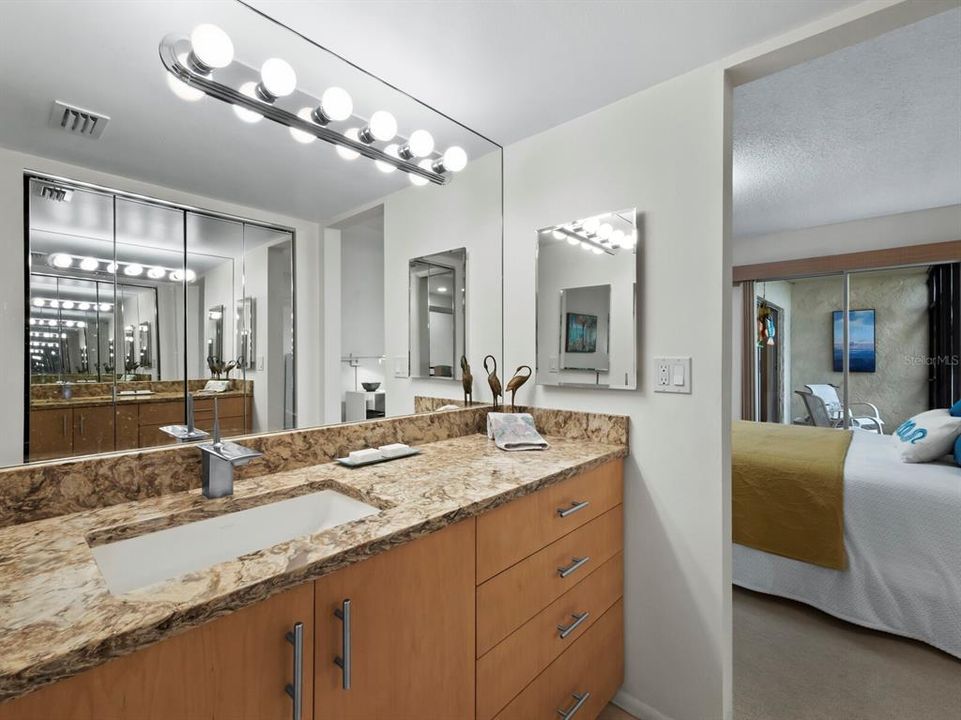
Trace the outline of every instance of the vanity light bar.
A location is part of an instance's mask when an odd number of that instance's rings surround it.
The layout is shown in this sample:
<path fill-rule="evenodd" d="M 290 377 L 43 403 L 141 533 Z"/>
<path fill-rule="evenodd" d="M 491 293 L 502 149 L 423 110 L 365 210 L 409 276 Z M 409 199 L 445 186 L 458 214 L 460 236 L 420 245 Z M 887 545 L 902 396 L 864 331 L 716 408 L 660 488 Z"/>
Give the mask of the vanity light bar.
<path fill-rule="evenodd" d="M 100 303 L 85 301 L 78 301 L 62 300 L 54 298 L 48 298 L 36 297 L 31 300 L 32 306 L 36 308 L 45 308 L 69 310 L 75 310 L 83 312 L 98 309 L 103 312 L 109 312 L 112 308 L 114 304 L 105 302 Z"/>
<path fill-rule="evenodd" d="M 160 60 L 172 77 L 171 89 L 184 100 L 197 100 L 204 94 L 232 105 L 236 114 L 246 122 L 257 122 L 264 117 L 287 127 L 296 141 L 307 143 L 317 138 L 337 146 L 338 154 L 349 160 L 361 155 L 375 161 L 382 172 L 400 170 L 407 173 L 414 185 L 447 184 L 450 173 L 459 172 L 467 165 L 467 153 L 460 147 L 452 146 L 442 153 L 434 151 L 434 140 L 426 130 L 415 130 L 409 138 L 397 135 L 397 124 L 392 114 L 382 110 L 377 111 L 368 119 L 353 114 L 353 103 L 348 93 L 340 88 L 328 88 L 320 99 L 296 88 L 296 73 L 283 59 L 270 57 L 259 70 L 234 59 L 233 44 L 225 32 L 216 26 L 206 24 L 196 27 L 189 37 L 174 32 L 165 36 L 159 46 Z M 347 126 L 342 132 L 329 127 L 332 121 Z M 377 141 L 387 143 L 382 149 L 373 145 Z"/>
<path fill-rule="evenodd" d="M 73 255 L 68 253 L 57 252 L 47 255 L 47 264 L 57 269 L 66 269 L 74 267 L 85 272 L 101 272 L 111 274 L 122 274 L 128 277 L 138 277 L 142 275 L 155 280 L 168 279 L 172 282 L 182 282 L 185 277 L 187 282 L 193 282 L 196 278 L 195 271 L 164 267 L 155 265 L 145 265 L 137 262 L 117 261 L 86 256 Z M 42 253 L 34 253 L 41 258 Z"/>
<path fill-rule="evenodd" d="M 592 235 L 576 231 L 563 226 L 559 226 L 548 231 L 553 233 L 556 232 L 572 239 L 576 239 L 580 243 L 588 245 L 600 254 L 598 251 L 612 255 L 616 254 L 615 250 L 611 247 L 599 241 Z"/>
<path fill-rule="evenodd" d="M 86 321 L 80 320 L 62 320 L 32 317 L 31 317 L 28 323 L 32 326 L 37 326 L 76 328 L 80 329 L 88 327 Z"/>

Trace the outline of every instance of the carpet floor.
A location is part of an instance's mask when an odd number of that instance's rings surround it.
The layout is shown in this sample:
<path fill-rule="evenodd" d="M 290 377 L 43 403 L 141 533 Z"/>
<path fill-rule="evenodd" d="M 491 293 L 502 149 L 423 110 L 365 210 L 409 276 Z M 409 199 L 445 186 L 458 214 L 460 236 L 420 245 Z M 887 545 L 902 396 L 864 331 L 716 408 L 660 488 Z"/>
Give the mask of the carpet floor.
<path fill-rule="evenodd" d="M 734 720 L 961 720 L 961 661 L 921 643 L 852 625 L 797 602 L 734 588 Z"/>

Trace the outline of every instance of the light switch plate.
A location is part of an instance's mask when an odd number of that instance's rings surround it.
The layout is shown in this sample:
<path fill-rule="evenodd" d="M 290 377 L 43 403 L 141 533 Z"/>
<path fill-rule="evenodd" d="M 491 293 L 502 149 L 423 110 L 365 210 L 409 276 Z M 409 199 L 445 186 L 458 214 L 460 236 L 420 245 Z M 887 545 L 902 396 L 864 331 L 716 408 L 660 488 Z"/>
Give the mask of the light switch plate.
<path fill-rule="evenodd" d="M 680 394 L 691 394 L 691 372 L 692 362 L 690 357 L 663 357 L 654 359 L 654 392 Z"/>
<path fill-rule="evenodd" d="M 409 377 L 409 358 L 406 356 L 398 356 L 393 358 L 394 372 L 394 378 L 405 378 Z"/>

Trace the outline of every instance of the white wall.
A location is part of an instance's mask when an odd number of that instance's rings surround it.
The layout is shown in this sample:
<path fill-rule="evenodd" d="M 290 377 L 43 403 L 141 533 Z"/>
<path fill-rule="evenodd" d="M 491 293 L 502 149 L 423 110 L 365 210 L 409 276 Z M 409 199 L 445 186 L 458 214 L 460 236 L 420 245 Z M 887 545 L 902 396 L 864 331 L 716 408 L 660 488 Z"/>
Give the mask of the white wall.
<path fill-rule="evenodd" d="M 491 401 L 480 363 L 486 353 L 502 358 L 501 311 L 501 176 L 500 152 L 494 152 L 473 161 L 446 186 L 412 187 L 389 196 L 384 200 L 385 252 L 385 295 L 386 409 L 388 416 L 413 413 L 413 396 L 459 397 L 462 392 L 460 380 L 398 378 L 393 375 L 396 364 L 407 367 L 409 338 L 408 295 L 409 259 L 462 247 L 467 248 L 467 270 L 466 347 L 475 378 L 474 400 Z"/>
<path fill-rule="evenodd" d="M 297 298 L 296 331 L 298 424 L 302 427 L 321 424 L 323 415 L 320 400 L 323 394 L 324 376 L 322 370 L 323 333 L 321 296 L 323 285 L 316 280 L 323 275 L 323 256 L 317 223 L 116 176 L 40 157 L 0 148 L 0 243 L 6 262 L 0 264 L 0 337 L 4 338 L 8 351 L 0 357 L 0 396 L 6 399 L 4 412 L 0 413 L 0 466 L 20 463 L 22 459 L 23 424 L 23 287 L 24 280 L 23 235 L 23 174 L 25 170 L 56 175 L 75 180 L 97 184 L 168 201 L 294 228 L 297 246 L 295 276 Z"/>
<path fill-rule="evenodd" d="M 733 240 L 733 262 L 735 266 L 890 248 L 904 246 L 948 241 L 961 239 L 961 204 L 943 207 L 789 231 Z"/>
<path fill-rule="evenodd" d="M 535 359 L 535 254 L 538 228 L 619 208 L 635 206 L 642 215 L 638 292 L 640 352 L 638 391 L 586 390 L 525 385 L 518 400 L 540 406 L 612 412 L 631 416 L 631 454 L 626 463 L 625 518 L 626 678 L 619 702 L 642 716 L 687 719 L 719 718 L 730 713 L 731 660 L 729 540 L 730 535 L 729 372 L 726 353 L 730 342 L 730 274 L 724 255 L 725 82 L 722 66 L 712 66 L 685 75 L 505 148 L 505 353 L 508 369 Z M 653 395 L 651 361 L 653 355 L 693 357 L 693 395 Z"/>

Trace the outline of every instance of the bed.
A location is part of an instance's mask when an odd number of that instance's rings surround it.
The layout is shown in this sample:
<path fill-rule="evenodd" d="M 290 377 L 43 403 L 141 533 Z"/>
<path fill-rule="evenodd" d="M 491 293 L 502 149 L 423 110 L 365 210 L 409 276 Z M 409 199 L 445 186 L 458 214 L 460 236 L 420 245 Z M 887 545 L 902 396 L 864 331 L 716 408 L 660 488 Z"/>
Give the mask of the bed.
<path fill-rule="evenodd" d="M 961 469 L 951 461 L 917 464 L 901 463 L 897 453 L 897 438 L 855 430 L 844 464 L 844 538 L 849 569 L 834 570 L 736 544 L 733 548 L 733 580 L 737 586 L 803 602 L 834 616 L 859 625 L 923 641 L 961 659 Z"/>

